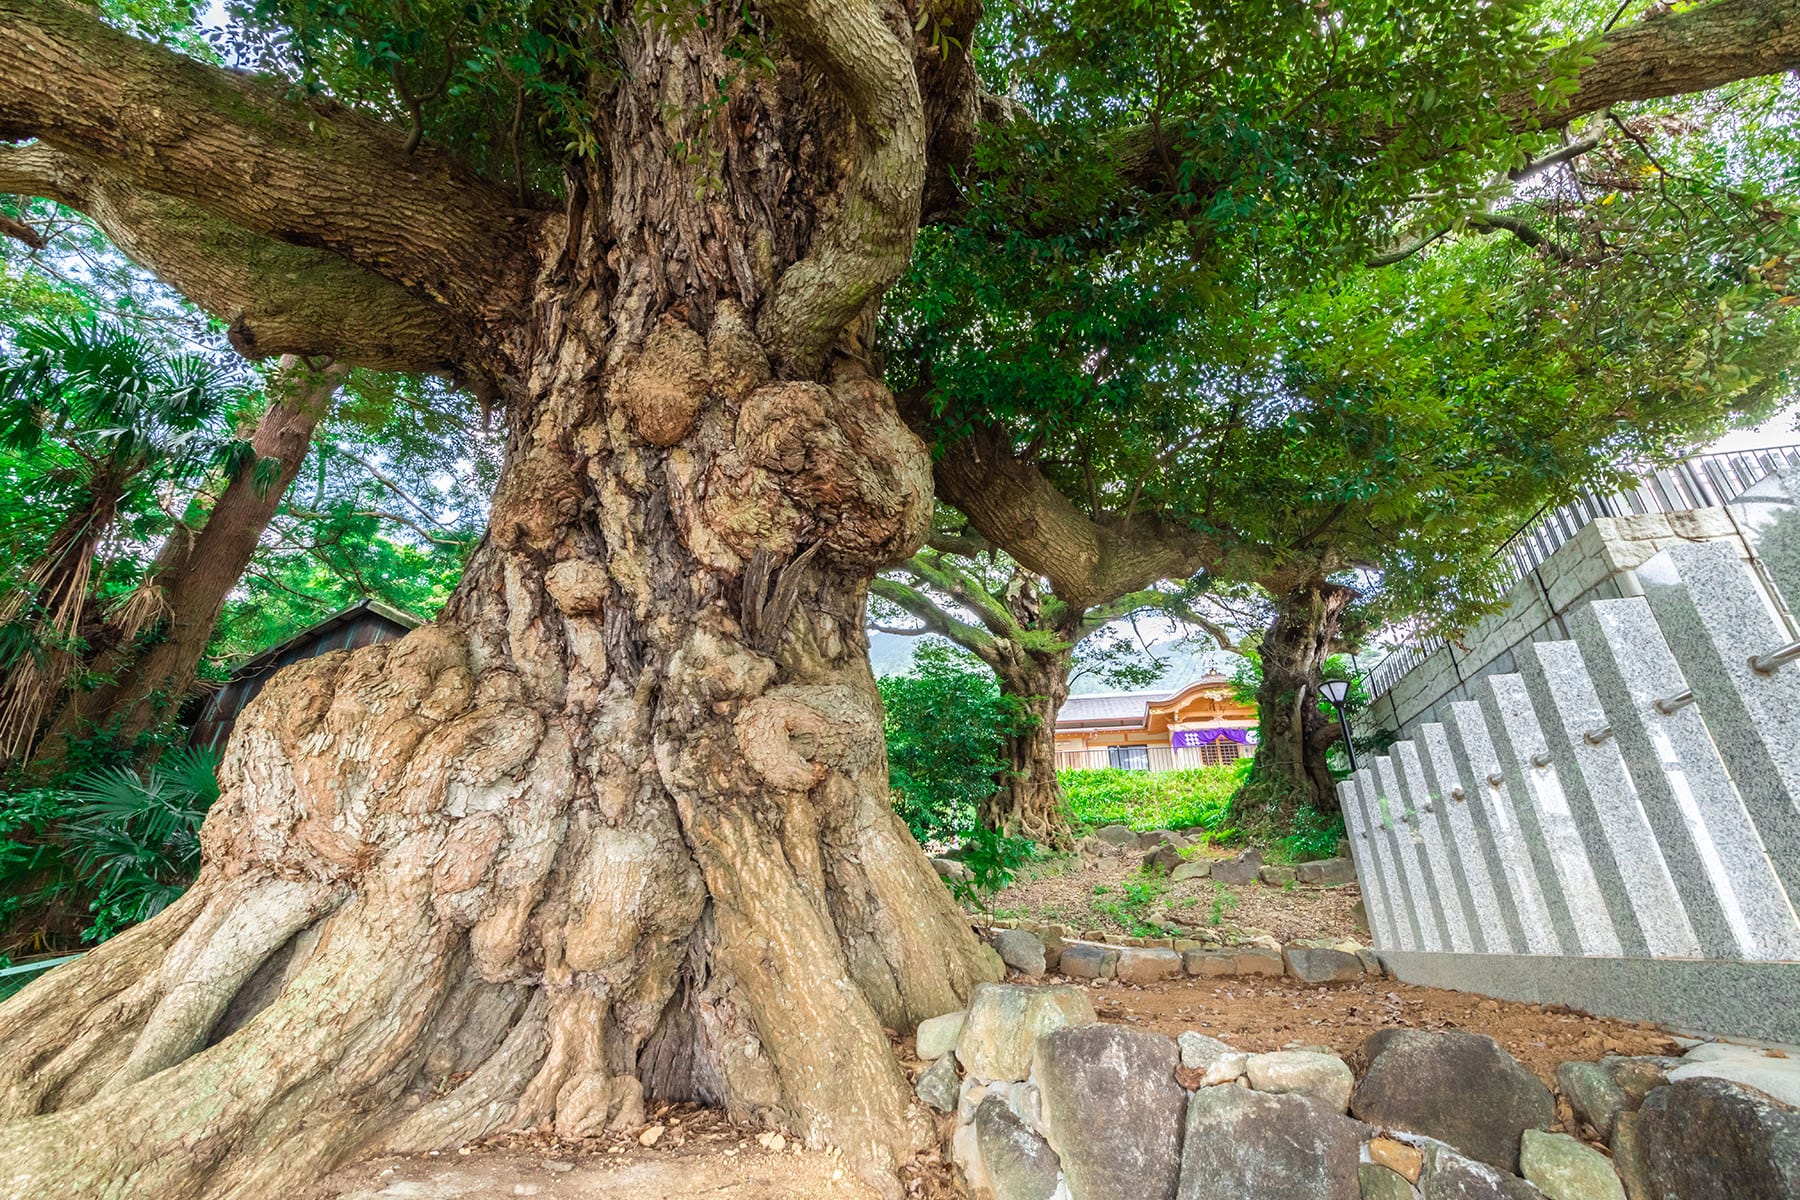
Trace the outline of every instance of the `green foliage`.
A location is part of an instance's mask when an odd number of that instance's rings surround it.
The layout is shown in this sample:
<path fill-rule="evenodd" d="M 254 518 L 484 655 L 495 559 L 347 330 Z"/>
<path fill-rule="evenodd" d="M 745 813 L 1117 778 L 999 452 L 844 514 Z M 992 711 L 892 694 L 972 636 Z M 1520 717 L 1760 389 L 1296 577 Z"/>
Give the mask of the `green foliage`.
<path fill-rule="evenodd" d="M 1116 898 L 1098 899 L 1091 905 L 1095 911 L 1109 917 L 1133 936 L 1148 937 L 1159 936 L 1169 931 L 1163 925 L 1150 919 L 1152 908 L 1161 903 L 1170 888 L 1166 876 L 1146 873 L 1126 880 L 1120 886 Z M 1101 895 L 1100 889 L 1096 887 L 1096 896 Z"/>
<path fill-rule="evenodd" d="M 1239 902 L 1236 894 L 1221 884 L 1214 883 L 1212 889 L 1212 897 L 1209 909 L 1209 923 L 1217 929 L 1228 915 L 1237 909 Z"/>
<path fill-rule="evenodd" d="M 0 926 L 7 926 L 16 915 L 70 902 L 87 907 L 93 918 L 82 939 L 97 942 L 162 910 L 190 885 L 200 866 L 200 825 L 218 795 L 216 755 L 186 746 L 165 755 L 143 772 L 117 766 L 90 772 L 59 788 L 40 788 L 0 794 Z"/>
<path fill-rule="evenodd" d="M 217 757 L 210 751 L 187 747 L 169 753 L 142 773 L 122 768 L 94 773 L 76 780 L 68 789 L 67 809 L 59 833 L 83 888 L 95 894 L 90 906 L 96 921 L 83 937 L 97 941 L 161 911 L 191 884 L 200 867 L 200 828 L 207 811 L 218 798 Z"/>
<path fill-rule="evenodd" d="M 966 880 L 946 880 L 950 890 L 960 901 L 973 907 L 979 905 L 1010 884 L 1016 877 L 1020 869 L 1038 857 L 1036 844 L 1030 839 L 1010 835 L 981 826 L 973 826 L 964 835 L 959 858 L 973 878 Z"/>
<path fill-rule="evenodd" d="M 1322 813 L 1309 805 L 1300 809 L 1288 831 L 1272 840 L 1269 845 L 1268 860 L 1277 863 L 1295 863 L 1335 857 L 1339 840 L 1345 836 L 1345 825 L 1341 812 Z"/>
<path fill-rule="evenodd" d="M 896 810 L 921 844 L 950 842 L 974 833 L 978 806 L 996 791 L 1004 768 L 1003 739 L 1022 719 L 1015 706 L 1001 696 L 993 675 L 971 657 L 939 642 L 922 644 L 908 673 L 884 678 L 878 682 L 883 702 L 891 786 Z"/>
<path fill-rule="evenodd" d="M 1058 774 L 1074 823 L 1089 828 L 1118 823 L 1140 830 L 1205 827 L 1221 840 L 1230 834 L 1223 822 L 1230 798 L 1249 769 L 1249 759 L 1230 766 L 1197 768 L 1157 773 L 1116 769 L 1064 770 Z"/>

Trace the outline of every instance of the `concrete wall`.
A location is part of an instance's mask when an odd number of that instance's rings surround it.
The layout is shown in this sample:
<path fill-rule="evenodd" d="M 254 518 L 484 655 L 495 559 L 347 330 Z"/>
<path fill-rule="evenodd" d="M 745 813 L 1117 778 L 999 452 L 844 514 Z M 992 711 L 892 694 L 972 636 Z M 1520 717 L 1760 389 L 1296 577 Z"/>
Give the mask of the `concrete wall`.
<path fill-rule="evenodd" d="M 1504 614 L 1463 654 L 1469 673 L 1403 719 L 1408 735 L 1338 788 L 1375 944 L 1402 979 L 1569 1004 L 1595 1011 L 1782 1040 L 1800 1040 L 1800 1010 L 1793 993 L 1800 947 L 1800 650 L 1790 611 L 1800 605 L 1800 474 L 1800 469 L 1757 488 L 1725 510 L 1603 524 L 1577 540 L 1514 614 Z"/>
<path fill-rule="evenodd" d="M 1357 721 L 1359 732 L 1391 731 L 1410 737 L 1421 723 L 1447 720 L 1449 704 L 1475 699 L 1479 682 L 1488 675 L 1518 671 L 1520 650 L 1534 642 L 1568 638 L 1567 615 L 1582 603 L 1643 595 L 1635 570 L 1671 544 L 1716 541 L 1727 545 L 1756 572 L 1759 586 L 1776 602 L 1742 524 L 1742 504 L 1680 512 L 1597 518 L 1509 591 L 1502 610 L 1480 621 L 1462 640 L 1439 648 L 1375 698 Z"/>

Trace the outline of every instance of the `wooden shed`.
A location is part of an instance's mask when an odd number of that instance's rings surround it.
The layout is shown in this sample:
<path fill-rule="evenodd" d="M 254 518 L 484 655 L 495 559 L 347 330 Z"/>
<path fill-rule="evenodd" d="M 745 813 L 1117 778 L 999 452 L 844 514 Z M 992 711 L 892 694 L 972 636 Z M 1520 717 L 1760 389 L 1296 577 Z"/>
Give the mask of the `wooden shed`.
<path fill-rule="evenodd" d="M 399 638 L 422 623 L 418 618 L 372 599 L 363 599 L 237 666 L 224 686 L 205 700 L 193 725 L 190 744 L 222 752 L 239 714 L 278 670 L 293 663 L 332 651 L 351 649 Z"/>

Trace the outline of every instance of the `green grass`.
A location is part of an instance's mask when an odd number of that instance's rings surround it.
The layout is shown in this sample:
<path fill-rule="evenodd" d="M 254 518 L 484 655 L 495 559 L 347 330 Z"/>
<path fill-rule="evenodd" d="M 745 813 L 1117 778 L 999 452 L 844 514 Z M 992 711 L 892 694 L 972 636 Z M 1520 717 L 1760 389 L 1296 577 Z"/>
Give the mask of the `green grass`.
<path fill-rule="evenodd" d="M 1218 835 L 1226 834 L 1225 815 L 1230 799 L 1249 769 L 1249 759 L 1232 766 L 1201 768 L 1162 773 L 1109 769 L 1063 771 L 1058 774 L 1069 806 L 1071 818 L 1077 825 L 1091 828 L 1118 823 L 1140 831 L 1201 826 Z"/>

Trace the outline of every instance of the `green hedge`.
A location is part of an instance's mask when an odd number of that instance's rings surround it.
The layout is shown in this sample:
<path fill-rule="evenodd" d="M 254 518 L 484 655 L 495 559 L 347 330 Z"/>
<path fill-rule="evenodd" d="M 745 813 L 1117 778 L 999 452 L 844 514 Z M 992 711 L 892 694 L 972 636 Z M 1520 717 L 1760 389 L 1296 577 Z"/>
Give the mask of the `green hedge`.
<path fill-rule="evenodd" d="M 1211 830 L 1223 830 L 1228 803 L 1249 769 L 1250 759 L 1232 766 L 1200 768 L 1158 773 L 1115 769 L 1067 770 L 1058 773 L 1074 823 L 1091 828 L 1116 823 L 1140 830 L 1201 826 Z"/>

